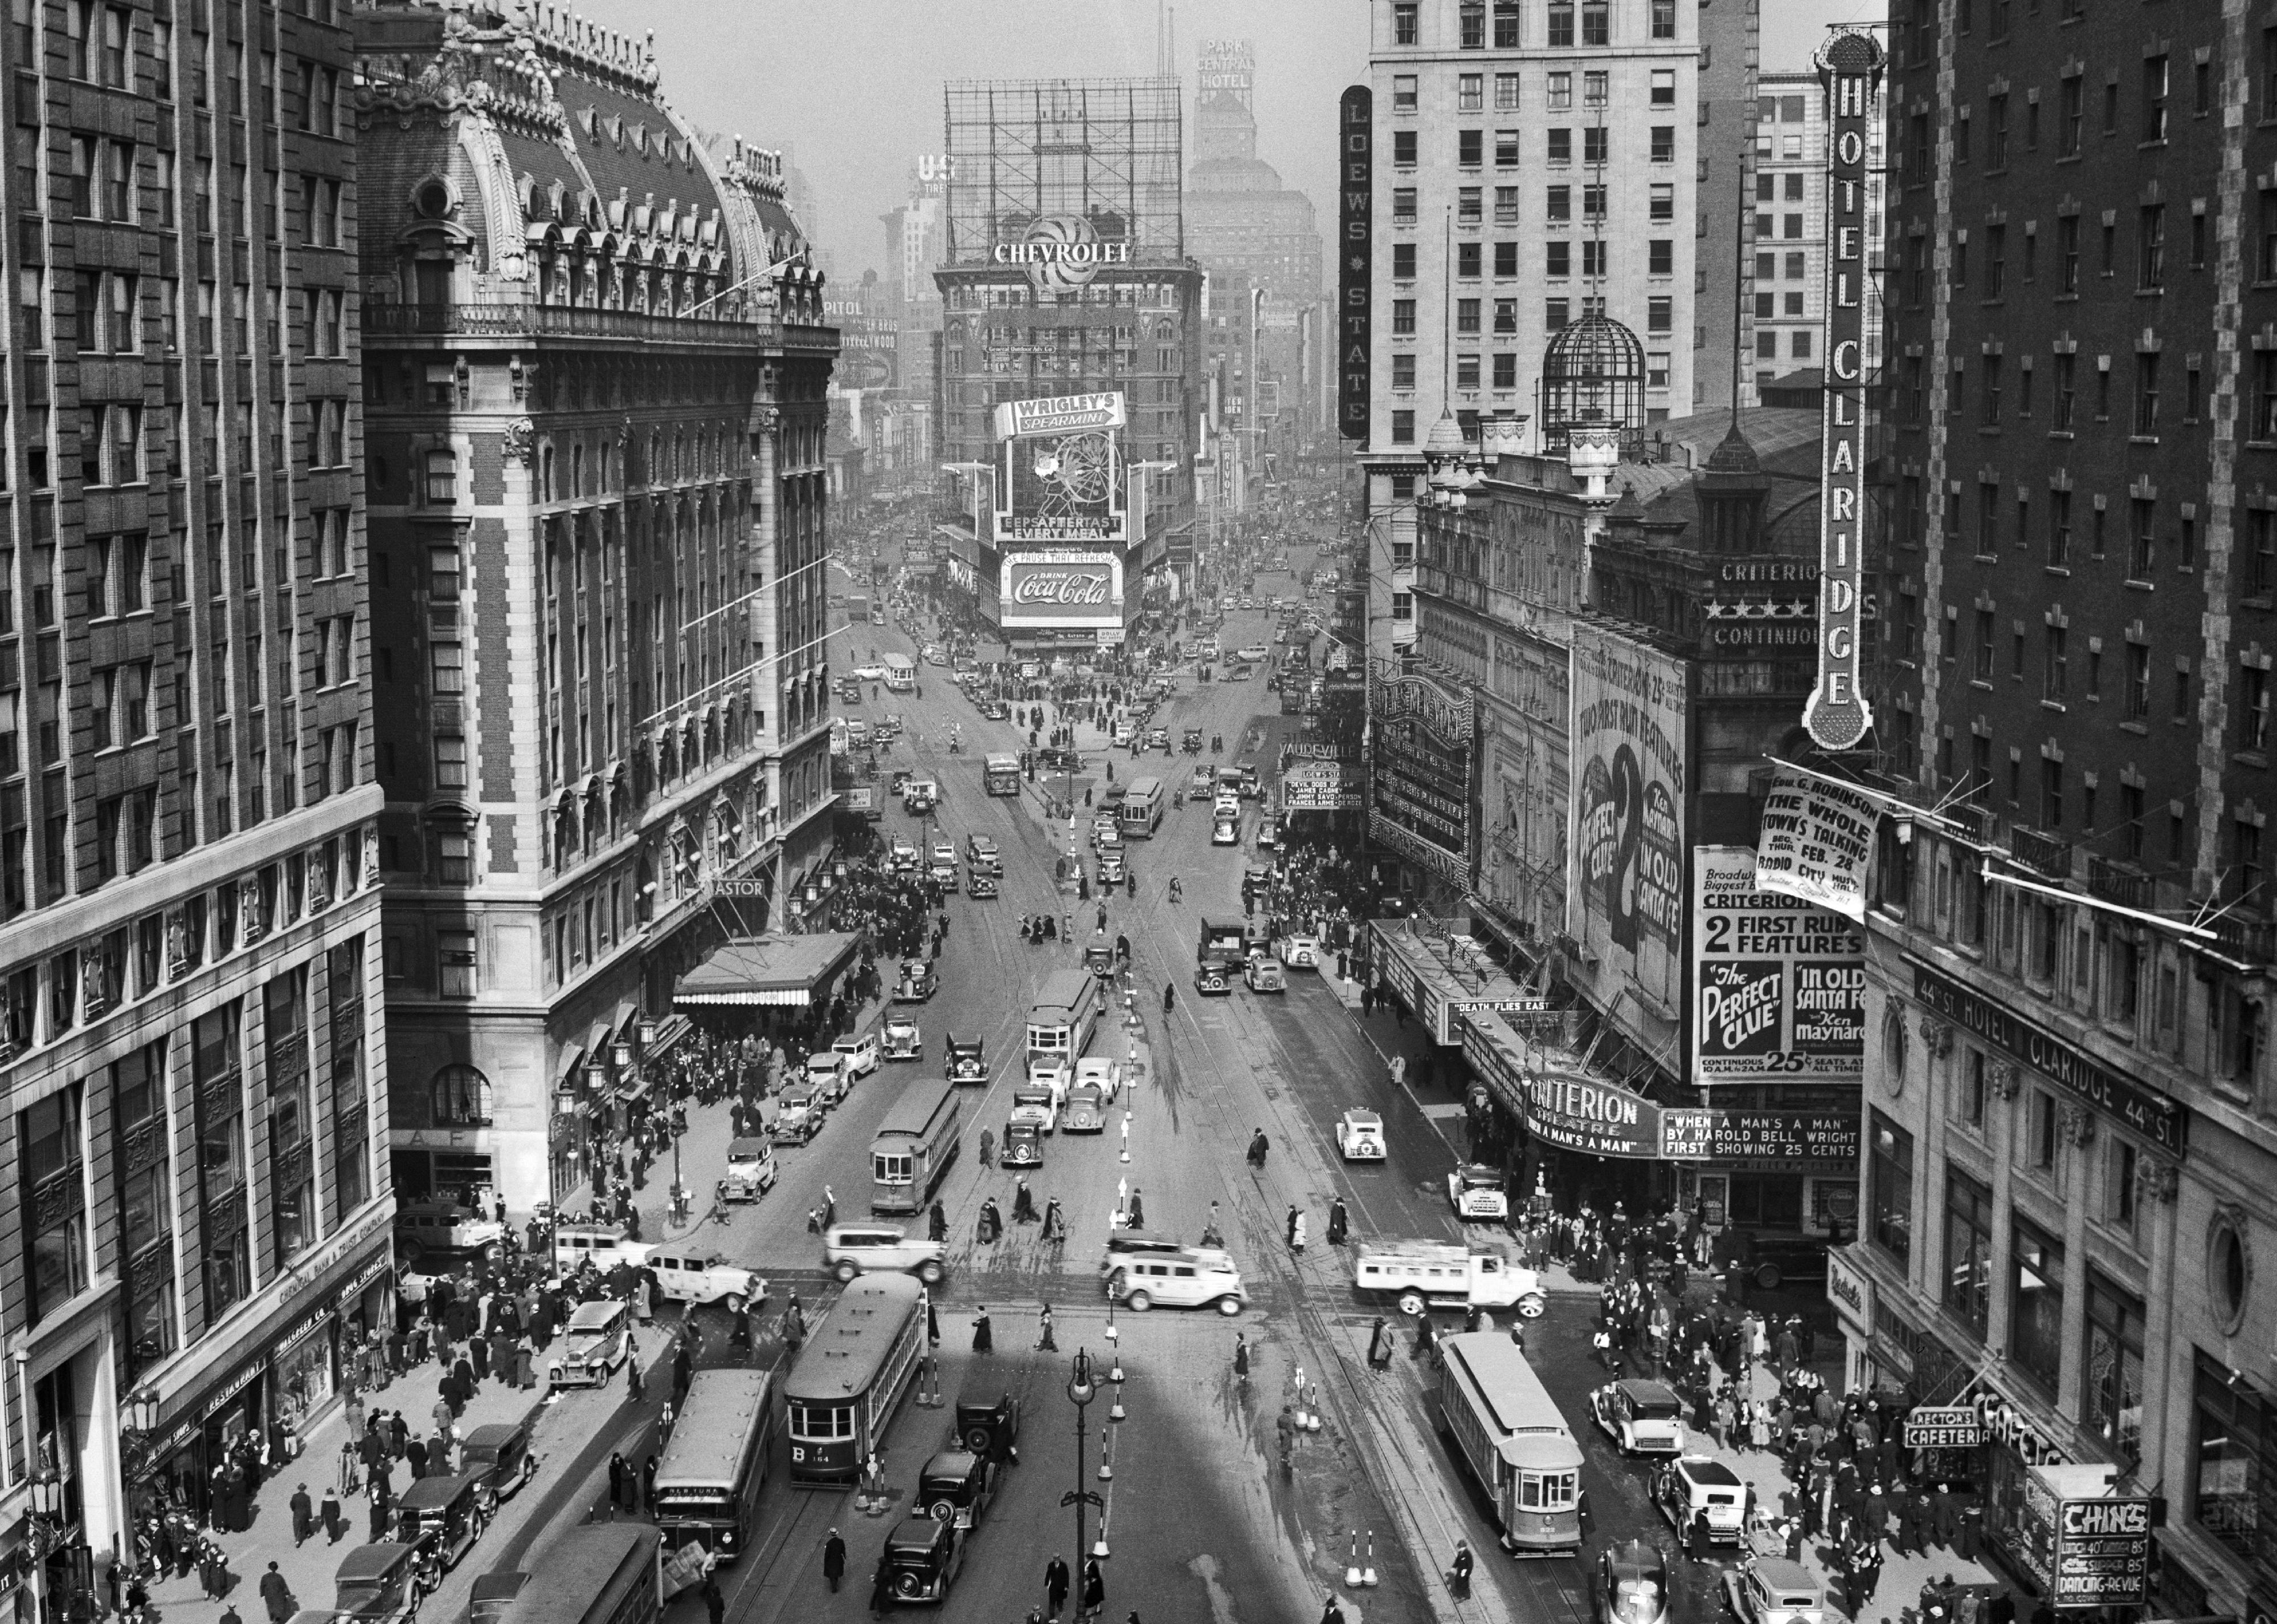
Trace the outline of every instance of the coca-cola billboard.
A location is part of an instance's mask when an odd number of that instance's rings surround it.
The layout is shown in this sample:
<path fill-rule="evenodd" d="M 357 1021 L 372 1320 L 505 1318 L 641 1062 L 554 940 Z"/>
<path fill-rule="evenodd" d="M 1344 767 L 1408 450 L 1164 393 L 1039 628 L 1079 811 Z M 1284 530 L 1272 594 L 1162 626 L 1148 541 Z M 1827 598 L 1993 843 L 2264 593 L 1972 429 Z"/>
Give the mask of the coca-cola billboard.
<path fill-rule="evenodd" d="M 1093 552 L 1053 551 L 1005 555 L 1002 566 L 999 623 L 1007 628 L 1120 627 L 1123 621 L 1123 561 L 1116 554 Z"/>

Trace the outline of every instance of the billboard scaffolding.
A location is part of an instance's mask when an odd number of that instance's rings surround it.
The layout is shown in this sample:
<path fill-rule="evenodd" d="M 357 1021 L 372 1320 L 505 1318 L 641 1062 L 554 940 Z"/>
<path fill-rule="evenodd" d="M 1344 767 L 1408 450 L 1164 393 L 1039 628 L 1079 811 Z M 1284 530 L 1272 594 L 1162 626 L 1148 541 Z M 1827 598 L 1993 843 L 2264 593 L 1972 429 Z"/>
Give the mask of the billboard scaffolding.
<path fill-rule="evenodd" d="M 999 248 L 1029 242 L 1053 233 L 1083 232 L 1098 243 L 1126 245 L 1124 263 L 1183 261 L 1181 94 L 1177 80 L 959 80 L 945 87 L 948 233 L 948 264 L 977 265 L 999 260 Z"/>

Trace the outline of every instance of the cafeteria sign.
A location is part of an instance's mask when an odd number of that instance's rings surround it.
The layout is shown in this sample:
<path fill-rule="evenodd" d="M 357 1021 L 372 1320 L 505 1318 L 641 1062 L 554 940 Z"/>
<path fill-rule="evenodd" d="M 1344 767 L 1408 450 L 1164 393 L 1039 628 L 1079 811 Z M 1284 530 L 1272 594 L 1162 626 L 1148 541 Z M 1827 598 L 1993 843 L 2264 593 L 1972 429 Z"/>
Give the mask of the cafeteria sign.
<path fill-rule="evenodd" d="M 1917 1407 L 1907 1414 L 1901 1425 L 1901 1446 L 1910 1449 L 1948 1448 L 1961 1449 L 1979 1447 L 1984 1441 L 1984 1428 L 1979 1413 L 1971 1406 L 1938 1407 Z"/>

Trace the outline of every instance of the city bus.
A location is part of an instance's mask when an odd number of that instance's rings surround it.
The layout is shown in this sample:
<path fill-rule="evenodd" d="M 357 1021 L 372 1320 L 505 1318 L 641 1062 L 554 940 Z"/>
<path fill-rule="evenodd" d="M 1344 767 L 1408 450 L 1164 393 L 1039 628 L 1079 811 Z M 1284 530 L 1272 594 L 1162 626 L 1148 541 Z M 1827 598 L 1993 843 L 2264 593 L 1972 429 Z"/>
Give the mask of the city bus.
<path fill-rule="evenodd" d="M 844 1487 L 858 1482 L 865 1459 L 879 1445 L 925 1351 L 926 1327 L 918 1281 L 904 1274 L 877 1274 L 857 1277 L 817 1325 L 798 1356 L 785 1386 L 789 1453 L 788 1481 L 796 1486 Z"/>
<path fill-rule="evenodd" d="M 1504 1548 L 1518 1556 L 1572 1555 L 1580 1550 L 1580 1447 L 1524 1353 L 1503 1333 L 1481 1331 L 1443 1337 L 1438 1345 L 1443 1358 L 1438 1399 L 1444 1429 L 1489 1495 Z"/>
<path fill-rule="evenodd" d="M 852 594 L 846 598 L 847 618 L 849 623 L 862 623 L 870 621 L 870 600 L 866 595 Z"/>
<path fill-rule="evenodd" d="M 885 674 L 885 686 L 889 691 L 904 692 L 913 690 L 917 682 L 917 663 L 912 656 L 896 653 L 887 653 L 883 657 L 882 663 Z"/>
<path fill-rule="evenodd" d="M 1147 776 L 1132 781 L 1127 787 L 1118 811 L 1118 827 L 1126 838 L 1151 838 L 1160 827 L 1166 802 L 1165 791 L 1160 778 Z"/>
<path fill-rule="evenodd" d="M 915 1086 L 900 1096 L 879 1128 L 871 1148 L 873 1179 L 872 1210 L 875 1213 L 918 1213 L 931 1199 L 959 1150 L 958 1127 L 961 1107 L 954 1081 L 944 1079 Z"/>
<path fill-rule="evenodd" d="M 497 1615 L 497 1624 L 656 1624 L 663 1612 L 659 1536 L 655 1528 L 632 1521 L 576 1524 L 548 1546 L 514 1597 Z"/>
<path fill-rule="evenodd" d="M 757 1536 L 758 1512 L 770 1459 L 774 1423 L 771 1371 L 722 1368 L 696 1371 L 660 1460 L 656 1481 L 657 1523 L 674 1551 L 695 1540 L 720 1562 L 734 1561 Z"/>
<path fill-rule="evenodd" d="M 991 752 L 985 758 L 984 778 L 986 792 L 990 796 L 1017 797 L 1020 794 L 1022 777 L 1018 756 L 1009 752 Z"/>
<path fill-rule="evenodd" d="M 1088 1049 L 1099 1019 L 1100 996 L 1098 981 L 1084 968 L 1075 967 L 1053 972 L 1040 989 L 1028 1020 L 1026 1048 L 1031 1056 L 1047 1055 L 1063 1057 L 1070 1064 Z"/>

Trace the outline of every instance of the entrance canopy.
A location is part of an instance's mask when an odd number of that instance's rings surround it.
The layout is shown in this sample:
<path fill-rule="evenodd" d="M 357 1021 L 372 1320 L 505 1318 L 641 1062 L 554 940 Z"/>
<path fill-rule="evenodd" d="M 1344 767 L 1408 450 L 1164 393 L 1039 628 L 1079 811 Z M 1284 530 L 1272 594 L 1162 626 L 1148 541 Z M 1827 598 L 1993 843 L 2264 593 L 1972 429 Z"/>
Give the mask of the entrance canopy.
<path fill-rule="evenodd" d="M 850 933 L 733 939 L 712 949 L 704 959 L 681 979 L 673 998 L 675 1008 L 724 1006 L 808 1008 L 823 985 L 852 958 L 862 937 Z"/>

